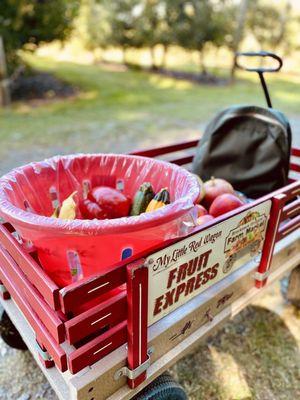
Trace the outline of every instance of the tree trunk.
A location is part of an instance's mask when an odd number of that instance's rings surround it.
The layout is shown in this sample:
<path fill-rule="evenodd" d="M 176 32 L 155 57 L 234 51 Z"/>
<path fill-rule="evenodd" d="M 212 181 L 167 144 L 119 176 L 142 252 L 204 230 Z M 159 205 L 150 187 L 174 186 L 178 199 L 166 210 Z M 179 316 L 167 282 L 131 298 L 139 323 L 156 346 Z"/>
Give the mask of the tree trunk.
<path fill-rule="evenodd" d="M 155 60 L 155 47 L 153 46 L 151 47 L 150 48 L 151 64 L 151 68 L 152 70 L 156 70 L 157 68 Z"/>
<path fill-rule="evenodd" d="M 207 71 L 204 61 L 204 50 L 202 49 L 200 50 L 199 51 L 199 61 L 200 71 L 202 75 L 207 75 Z"/>
<path fill-rule="evenodd" d="M 4 107 L 10 105 L 11 100 L 10 95 L 9 80 L 7 77 L 7 70 L 5 53 L 4 49 L 3 40 L 1 36 L 0 37 L 0 106 Z"/>
<path fill-rule="evenodd" d="M 161 67 L 164 68 L 166 67 L 167 57 L 168 52 L 169 48 L 167 45 L 163 45 L 163 50 L 161 63 Z"/>
<path fill-rule="evenodd" d="M 122 47 L 122 63 L 126 65 L 127 61 L 127 51 L 126 47 Z"/>
<path fill-rule="evenodd" d="M 236 54 L 235 54 L 239 49 L 239 47 L 243 37 L 244 28 L 247 14 L 249 6 L 249 0 L 241 0 L 241 3 L 239 8 L 239 12 L 237 18 L 237 28 L 234 35 L 233 41 L 233 45 L 232 49 L 233 53 L 233 58 L 230 76 L 231 78 L 231 82 L 233 82 L 235 78 L 236 64 Z"/>

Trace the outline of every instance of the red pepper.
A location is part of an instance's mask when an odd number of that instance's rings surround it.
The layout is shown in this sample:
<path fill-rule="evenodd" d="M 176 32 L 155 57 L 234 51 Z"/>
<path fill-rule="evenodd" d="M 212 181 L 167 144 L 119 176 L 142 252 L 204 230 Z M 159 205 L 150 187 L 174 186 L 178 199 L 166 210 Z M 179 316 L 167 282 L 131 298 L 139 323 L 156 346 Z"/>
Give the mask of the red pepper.
<path fill-rule="evenodd" d="M 100 208 L 107 216 L 107 218 L 118 218 L 128 216 L 130 211 L 131 203 L 130 199 L 125 196 L 124 194 L 113 188 L 104 186 L 100 186 L 94 188 L 88 195 L 88 199 L 97 203 Z"/>
<path fill-rule="evenodd" d="M 105 213 L 103 209 L 101 209 L 97 203 L 88 199 L 83 199 L 79 204 L 79 208 L 83 219 L 103 219 L 108 218 L 107 214 Z"/>

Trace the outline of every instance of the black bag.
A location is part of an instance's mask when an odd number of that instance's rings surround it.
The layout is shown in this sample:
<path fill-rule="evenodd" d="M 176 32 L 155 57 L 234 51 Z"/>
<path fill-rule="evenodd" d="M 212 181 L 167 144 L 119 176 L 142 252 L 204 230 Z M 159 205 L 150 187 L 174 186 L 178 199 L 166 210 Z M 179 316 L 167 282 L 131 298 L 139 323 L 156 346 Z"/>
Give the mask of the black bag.
<path fill-rule="evenodd" d="M 291 132 L 290 125 L 286 117 L 280 112 L 271 108 L 271 102 L 262 74 L 267 70 L 261 68 L 248 70 L 259 72 L 269 107 L 268 109 L 255 106 L 233 106 L 222 111 L 209 123 L 199 143 L 193 162 L 192 171 L 198 175 L 204 180 L 208 180 L 212 176 L 225 179 L 231 183 L 235 189 L 242 192 L 251 198 L 257 198 L 281 187 L 287 184 L 288 180 L 289 163 L 291 146 Z M 243 53 L 243 55 L 270 56 L 280 60 L 280 66 L 276 70 L 281 69 L 282 61 L 276 56 L 270 53 L 260 52 L 262 53 Z M 274 70 L 266 69 L 270 72 L 276 71 Z"/>

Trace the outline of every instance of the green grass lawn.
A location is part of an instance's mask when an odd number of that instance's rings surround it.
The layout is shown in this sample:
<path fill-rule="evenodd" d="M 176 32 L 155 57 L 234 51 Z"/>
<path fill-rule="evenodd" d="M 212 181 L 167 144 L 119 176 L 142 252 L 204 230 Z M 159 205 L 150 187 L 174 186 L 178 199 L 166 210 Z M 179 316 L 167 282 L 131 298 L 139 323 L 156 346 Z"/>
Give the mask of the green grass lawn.
<path fill-rule="evenodd" d="M 107 65 L 93 66 L 62 62 L 26 54 L 26 60 L 32 67 L 44 71 L 48 71 L 78 87 L 81 91 L 76 98 L 36 103 L 15 103 L 9 111 L 0 111 L 0 152 L 1 158 L 0 171 L 6 170 L 17 164 L 59 153 L 99 151 L 110 152 L 122 152 L 129 151 L 137 147 L 144 147 L 197 137 L 204 124 L 221 108 L 231 104 L 250 103 L 264 105 L 264 99 L 256 77 L 250 74 L 239 75 L 238 83 L 233 86 L 200 86 L 138 71 L 127 71 L 120 67 Z M 296 114 L 300 107 L 300 76 L 280 74 L 269 78 L 274 105 L 291 115 Z"/>

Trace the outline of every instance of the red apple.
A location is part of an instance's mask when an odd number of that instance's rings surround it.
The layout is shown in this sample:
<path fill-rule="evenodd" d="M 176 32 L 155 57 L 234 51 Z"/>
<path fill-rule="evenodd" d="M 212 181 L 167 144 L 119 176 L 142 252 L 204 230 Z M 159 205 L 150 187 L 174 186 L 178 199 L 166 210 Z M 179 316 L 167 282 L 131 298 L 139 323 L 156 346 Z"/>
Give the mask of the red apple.
<path fill-rule="evenodd" d="M 236 195 L 226 193 L 219 196 L 214 200 L 209 209 L 209 213 L 215 217 L 219 216 L 235 209 L 242 206 L 244 204 Z"/>
<path fill-rule="evenodd" d="M 197 219 L 197 225 L 200 225 L 205 224 L 212 221 L 215 218 L 211 215 L 208 214 L 204 215 L 203 215 L 198 218 Z"/>
<path fill-rule="evenodd" d="M 234 194 L 234 190 L 231 184 L 228 182 L 226 180 L 212 177 L 210 180 L 205 182 L 204 185 L 205 195 L 202 204 L 208 209 L 216 198 L 222 194 L 227 193 L 229 193 Z"/>
<path fill-rule="evenodd" d="M 200 216 L 207 215 L 208 213 L 208 212 L 205 208 L 205 207 L 199 204 L 196 205 L 197 211 L 197 217 L 202 217 Z"/>

